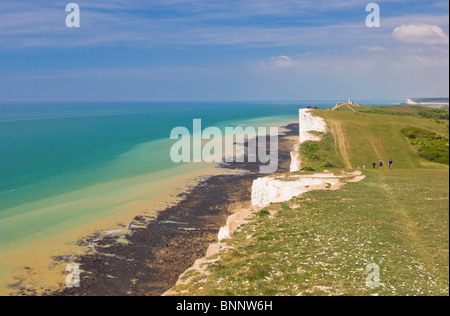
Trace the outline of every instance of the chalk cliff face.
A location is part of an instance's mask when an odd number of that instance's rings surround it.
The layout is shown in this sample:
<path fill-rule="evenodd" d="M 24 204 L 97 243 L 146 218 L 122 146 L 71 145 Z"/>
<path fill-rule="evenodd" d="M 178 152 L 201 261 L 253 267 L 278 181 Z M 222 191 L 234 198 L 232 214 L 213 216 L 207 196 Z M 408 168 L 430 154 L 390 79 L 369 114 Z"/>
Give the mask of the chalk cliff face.
<path fill-rule="evenodd" d="M 316 135 L 311 134 L 310 131 L 322 132 L 326 132 L 327 128 L 326 122 L 322 118 L 314 116 L 309 113 L 310 109 L 299 109 L 299 144 L 295 146 L 294 151 L 291 152 L 291 161 L 290 172 L 296 172 L 301 170 L 301 164 L 299 151 L 300 145 L 306 141 L 312 140 L 313 141 L 319 141 L 320 137 Z"/>
<path fill-rule="evenodd" d="M 252 205 L 258 207 L 264 207 L 272 203 L 278 203 L 288 201 L 295 197 L 312 190 L 322 189 L 326 187 L 331 189 L 340 184 L 340 177 L 332 174 L 317 174 L 310 176 L 291 176 L 289 181 L 278 180 L 272 177 L 259 178 L 253 182 L 252 191 Z"/>
<path fill-rule="evenodd" d="M 365 177 L 360 170 L 350 173 L 341 173 L 339 176 L 332 173 L 318 173 L 311 175 L 291 175 L 287 181 L 283 179 L 279 179 L 272 177 L 259 178 L 253 182 L 252 193 L 252 205 L 255 207 L 261 208 L 273 203 L 279 203 L 288 201 L 295 197 L 307 192 L 315 190 L 335 190 L 340 189 L 344 184 L 362 181 Z"/>
<path fill-rule="evenodd" d="M 223 240 L 231 238 L 233 234 L 242 224 L 246 223 L 248 218 L 251 217 L 252 213 L 252 209 L 247 208 L 239 211 L 234 214 L 228 218 L 226 225 L 221 228 L 219 232 L 218 239 L 219 242 L 223 241 Z"/>
<path fill-rule="evenodd" d="M 310 140 L 315 141 L 319 141 L 320 137 L 316 135 L 311 134 L 312 131 L 325 133 L 327 129 L 326 123 L 321 117 L 314 116 L 310 113 L 308 109 L 299 109 L 299 134 L 300 144 Z"/>

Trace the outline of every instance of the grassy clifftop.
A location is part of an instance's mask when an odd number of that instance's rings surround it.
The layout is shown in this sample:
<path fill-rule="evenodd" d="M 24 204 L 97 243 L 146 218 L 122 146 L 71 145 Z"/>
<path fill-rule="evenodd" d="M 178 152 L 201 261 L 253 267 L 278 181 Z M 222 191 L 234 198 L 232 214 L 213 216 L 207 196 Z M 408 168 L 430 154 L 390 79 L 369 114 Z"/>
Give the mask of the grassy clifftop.
<path fill-rule="evenodd" d="M 420 116 L 416 107 L 355 107 L 349 107 L 337 111 L 315 111 L 316 114 L 325 118 L 336 142 L 335 150 L 345 167 L 362 167 L 365 163 L 368 167 L 374 160 L 377 164 L 380 159 L 386 163 L 389 159 L 393 160 L 397 169 L 443 168 L 443 166 L 431 162 L 418 156 L 402 132 L 403 128 L 416 128 L 432 132 L 445 138 L 449 139 L 449 120 L 429 119 Z"/>
<path fill-rule="evenodd" d="M 383 107 L 375 106 L 363 106 L 359 107 L 351 106 L 345 106 L 338 109 L 341 111 L 355 111 L 363 113 L 386 114 L 390 115 L 409 116 L 428 118 L 434 119 L 449 120 L 449 114 L 448 107 L 437 108 L 433 108 L 421 106 L 406 106 L 398 105 L 396 106 Z"/>
<path fill-rule="evenodd" d="M 418 128 L 448 138 L 448 122 L 411 115 L 398 115 L 383 113 L 355 113 L 351 108 L 347 110 L 329 111 L 318 110 L 313 113 L 326 119 L 330 130 L 319 144 L 311 146 L 301 154 L 309 165 L 318 170 L 335 170 L 357 168 L 365 164 L 370 168 L 364 171 L 366 179 L 358 183 L 350 183 L 336 191 L 325 190 L 309 192 L 286 203 L 272 204 L 241 229 L 227 244 L 228 248 L 209 260 L 205 267 L 207 274 L 193 272 L 189 283 L 174 289 L 179 293 L 186 295 L 449 295 L 449 170 L 447 165 L 433 162 L 421 157 L 407 139 L 402 130 L 406 128 Z M 380 283 L 378 287 L 369 287 L 366 282 L 369 275 L 366 269 L 369 264 L 376 264 L 380 270 Z M 393 159 L 395 169 L 372 169 L 370 163 L 379 160 Z"/>

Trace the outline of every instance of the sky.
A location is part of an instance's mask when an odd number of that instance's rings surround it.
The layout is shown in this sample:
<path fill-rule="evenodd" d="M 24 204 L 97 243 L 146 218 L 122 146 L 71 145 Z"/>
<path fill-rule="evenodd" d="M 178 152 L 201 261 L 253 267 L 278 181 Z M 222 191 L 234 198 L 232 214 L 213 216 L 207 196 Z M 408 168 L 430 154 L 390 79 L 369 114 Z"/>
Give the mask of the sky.
<path fill-rule="evenodd" d="M 377 28 L 366 27 L 366 6 L 372 1 L 356 0 L 90 0 L 75 0 L 80 9 L 80 28 L 68 28 L 65 21 L 68 14 L 65 10 L 69 0 L 0 0 L 0 102 L 123 101 L 216 101 L 249 100 L 402 100 L 415 97 L 449 97 L 449 4 L 447 0 L 378 0 L 381 26 Z"/>

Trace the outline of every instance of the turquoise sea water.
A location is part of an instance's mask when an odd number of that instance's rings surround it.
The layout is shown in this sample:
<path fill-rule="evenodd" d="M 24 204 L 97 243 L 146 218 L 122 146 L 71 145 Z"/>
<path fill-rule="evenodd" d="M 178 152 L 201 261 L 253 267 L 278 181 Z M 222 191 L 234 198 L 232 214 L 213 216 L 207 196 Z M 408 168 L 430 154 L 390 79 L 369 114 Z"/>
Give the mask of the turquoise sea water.
<path fill-rule="evenodd" d="M 24 104 L 0 105 L 0 211 L 28 202 L 102 182 L 173 167 L 168 155 L 155 147 L 150 157 L 144 157 L 148 163 L 138 164 L 131 162 L 128 168 L 107 170 L 107 164 L 133 149 L 137 145 L 154 141 L 168 139 L 173 127 L 184 126 L 192 130 L 192 119 L 201 118 L 205 127 L 227 122 L 243 123 L 251 119 L 274 116 L 290 116 L 295 118 L 299 103 L 165 103 L 135 104 L 120 103 L 112 104 Z"/>

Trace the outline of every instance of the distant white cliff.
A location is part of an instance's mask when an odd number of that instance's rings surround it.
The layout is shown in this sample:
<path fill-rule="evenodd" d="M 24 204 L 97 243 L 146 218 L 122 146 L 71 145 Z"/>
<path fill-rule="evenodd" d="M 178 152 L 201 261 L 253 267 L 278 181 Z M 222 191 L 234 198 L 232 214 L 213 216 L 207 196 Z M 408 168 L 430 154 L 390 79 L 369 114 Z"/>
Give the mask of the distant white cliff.
<path fill-rule="evenodd" d="M 409 98 L 406 103 L 408 105 L 449 105 L 449 99 L 447 98 Z"/>

